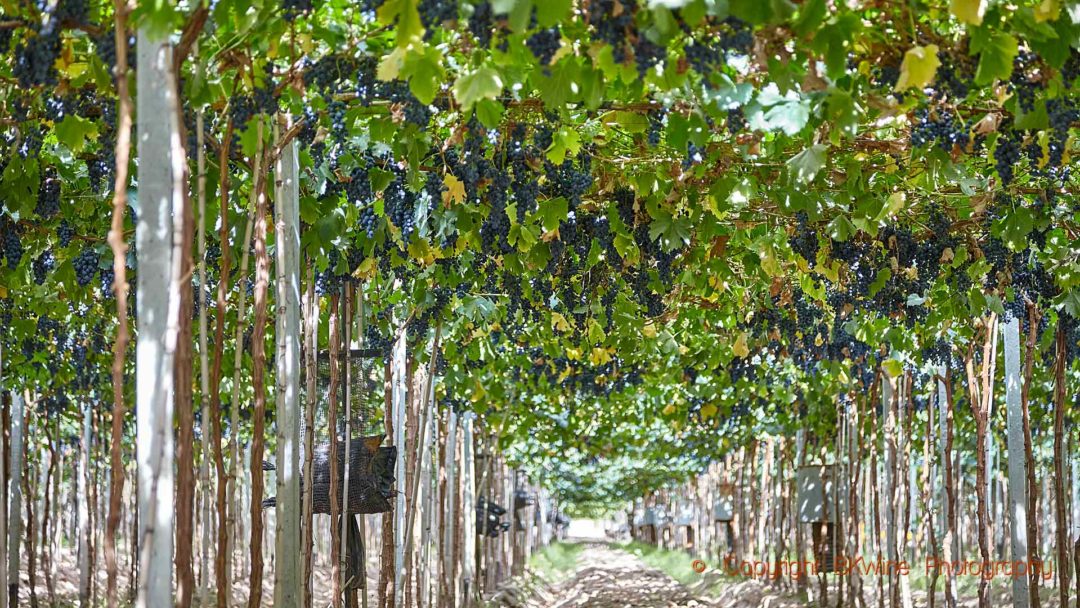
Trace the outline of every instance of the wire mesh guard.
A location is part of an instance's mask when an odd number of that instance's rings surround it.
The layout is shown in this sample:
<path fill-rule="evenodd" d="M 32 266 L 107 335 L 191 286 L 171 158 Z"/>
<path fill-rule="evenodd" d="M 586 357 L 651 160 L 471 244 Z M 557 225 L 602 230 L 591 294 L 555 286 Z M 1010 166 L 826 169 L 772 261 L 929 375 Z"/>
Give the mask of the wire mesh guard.
<path fill-rule="evenodd" d="M 388 512 L 392 507 L 394 477 L 397 448 L 392 446 L 380 446 L 384 438 L 381 432 L 382 424 L 372 397 L 375 393 L 369 368 L 375 367 L 363 364 L 366 352 L 354 349 L 342 354 L 339 371 L 338 396 L 339 411 L 345 410 L 339 406 L 349 399 L 349 434 L 351 438 L 348 448 L 349 487 L 345 491 L 345 462 L 346 446 L 343 440 L 337 440 L 337 481 L 339 506 L 344 505 L 347 494 L 348 507 L 347 512 L 353 514 L 368 514 Z M 315 447 L 312 457 L 312 495 L 313 513 L 330 514 L 330 443 L 326 440 Z M 318 395 L 317 412 L 327 412 L 330 400 L 330 356 L 320 352 L 318 363 Z M 345 433 L 345 416 L 342 414 L 335 436 L 342 437 Z M 263 501 L 263 508 L 276 507 L 276 496 Z M 274 465 L 268 462 L 263 465 L 264 470 L 274 470 Z M 301 488 L 306 484 L 301 476 Z"/>
<path fill-rule="evenodd" d="M 368 349 L 355 349 L 339 352 L 338 387 L 338 410 L 339 423 L 344 428 L 345 397 L 349 398 L 350 425 L 352 432 L 368 438 L 383 432 L 383 422 L 379 409 L 382 403 L 382 391 L 377 390 L 381 379 L 378 374 L 383 370 L 373 361 L 381 361 L 381 353 Z M 317 411 L 321 413 L 327 412 L 329 408 L 331 370 L 330 369 L 331 357 L 326 351 L 319 353 L 317 364 L 317 391 L 319 396 Z"/>

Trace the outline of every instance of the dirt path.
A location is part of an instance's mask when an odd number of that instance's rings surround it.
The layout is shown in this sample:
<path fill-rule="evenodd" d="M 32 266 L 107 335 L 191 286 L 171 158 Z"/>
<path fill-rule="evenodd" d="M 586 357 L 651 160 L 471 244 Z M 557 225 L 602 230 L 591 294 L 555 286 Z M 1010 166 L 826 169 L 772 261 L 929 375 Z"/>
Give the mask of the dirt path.
<path fill-rule="evenodd" d="M 573 577 L 559 584 L 555 590 L 556 599 L 547 608 L 682 608 L 701 607 L 709 605 L 693 598 L 681 584 L 662 572 L 647 565 L 638 558 L 606 544 L 590 544 L 578 558 L 580 566 Z"/>

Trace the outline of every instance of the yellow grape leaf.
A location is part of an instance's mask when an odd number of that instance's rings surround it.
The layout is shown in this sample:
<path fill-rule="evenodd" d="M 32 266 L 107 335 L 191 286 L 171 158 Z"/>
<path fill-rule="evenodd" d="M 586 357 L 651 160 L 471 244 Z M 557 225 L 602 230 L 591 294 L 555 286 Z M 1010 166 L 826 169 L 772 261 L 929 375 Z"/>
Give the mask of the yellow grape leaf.
<path fill-rule="evenodd" d="M 1056 21 L 1060 16 L 1061 7 L 1059 0 L 1043 0 L 1034 10 L 1034 15 L 1036 22 Z"/>
<path fill-rule="evenodd" d="M 377 68 L 377 78 L 382 81 L 391 81 L 396 79 L 404 65 L 405 59 L 408 49 L 404 47 L 398 46 L 381 60 Z"/>
<path fill-rule="evenodd" d="M 932 83 L 937 69 L 940 65 L 940 61 L 937 56 L 938 46 L 932 44 L 925 46 L 916 46 L 906 52 L 902 61 L 899 77 L 894 91 L 902 91 L 912 88 L 920 89 Z"/>
<path fill-rule="evenodd" d="M 675 404 L 668 404 L 662 411 L 663 416 L 670 416 L 674 414 L 676 410 Z"/>
<path fill-rule="evenodd" d="M 766 243 L 762 248 L 759 254 L 761 262 L 761 268 L 771 277 L 781 276 L 783 270 L 780 261 L 778 260 L 774 246 L 770 243 Z"/>
<path fill-rule="evenodd" d="M 977 26 L 981 25 L 987 6 L 987 0 L 950 0 L 950 11 L 953 16 L 963 23 Z"/>
<path fill-rule="evenodd" d="M 590 356 L 590 362 L 595 366 L 599 366 L 604 365 L 611 360 L 611 354 L 606 349 L 598 347 L 594 347 Z"/>
<path fill-rule="evenodd" d="M 878 219 L 883 219 L 886 217 L 894 215 L 898 213 L 906 207 L 906 193 L 898 191 L 893 193 L 887 198 L 886 203 Z"/>
<path fill-rule="evenodd" d="M 354 273 L 354 277 L 362 279 L 369 279 L 375 276 L 376 267 L 376 258 L 372 257 L 367 257 L 358 267 Z"/>
<path fill-rule="evenodd" d="M 418 239 L 408 243 L 408 253 L 413 259 L 419 262 L 424 266 L 429 266 L 435 262 L 435 251 L 428 243 L 426 239 Z"/>
<path fill-rule="evenodd" d="M 470 401 L 474 403 L 480 402 L 486 394 L 486 392 L 478 379 L 474 381 L 474 388 L 470 397 Z"/>
<path fill-rule="evenodd" d="M 444 204 L 448 204 L 451 202 L 461 203 L 465 201 L 466 194 L 463 183 L 453 175 L 448 173 L 444 177 L 443 182 L 447 189 L 442 195 Z"/>
<path fill-rule="evenodd" d="M 655 324 L 651 323 L 647 323 L 642 329 L 642 333 L 645 337 L 650 338 L 655 338 L 657 335 L 657 330 Z"/>
<path fill-rule="evenodd" d="M 746 358 L 750 352 L 747 343 L 748 336 L 746 332 L 741 332 L 732 348 L 733 353 L 740 358 Z"/>
<path fill-rule="evenodd" d="M 553 312 L 552 315 L 552 324 L 553 328 L 561 332 L 571 331 L 571 327 L 567 320 L 561 313 Z"/>
<path fill-rule="evenodd" d="M 713 418 L 717 414 L 718 410 L 717 406 L 711 403 L 703 405 L 700 412 L 702 418 Z"/>
<path fill-rule="evenodd" d="M 903 372 L 903 362 L 893 359 L 888 359 L 882 363 L 882 368 L 890 378 L 898 378 Z"/>

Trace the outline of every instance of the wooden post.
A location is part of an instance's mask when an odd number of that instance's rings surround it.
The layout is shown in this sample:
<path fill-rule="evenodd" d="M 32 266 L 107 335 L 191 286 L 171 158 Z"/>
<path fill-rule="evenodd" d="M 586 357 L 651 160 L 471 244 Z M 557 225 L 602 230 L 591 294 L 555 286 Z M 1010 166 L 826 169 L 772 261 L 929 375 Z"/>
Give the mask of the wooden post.
<path fill-rule="evenodd" d="M 439 536 L 435 527 L 440 500 L 439 494 L 438 471 L 439 462 L 437 457 L 439 428 L 438 410 L 435 406 L 435 362 L 438 356 L 441 333 L 441 325 L 437 326 L 431 355 L 427 391 L 424 432 L 428 446 L 423 455 L 422 464 L 423 486 L 425 493 L 422 527 L 421 590 L 419 605 L 425 607 L 430 606 L 432 598 L 437 596 L 437 591 L 433 594 L 431 582 L 433 577 L 433 572 L 438 566 L 438 552 Z"/>
<path fill-rule="evenodd" d="M 360 570 L 360 591 L 362 608 L 367 608 L 368 604 L 367 563 L 367 553 L 368 543 L 365 517 L 361 514 L 358 518 L 358 526 L 354 529 L 359 532 L 359 554 L 355 559 L 359 560 Z M 356 289 L 356 303 L 357 335 L 356 342 L 361 349 L 364 345 L 365 327 L 365 311 L 364 286 L 362 282 Z M 367 380 L 367 370 L 362 366 L 361 370 L 362 384 L 366 392 Z M 357 517 L 349 514 L 346 508 L 347 517 Z M 353 319 L 350 318 L 350 326 Z"/>
<path fill-rule="evenodd" d="M 209 556 L 211 517 L 210 511 L 211 489 L 209 469 L 210 452 L 210 423 L 208 413 L 210 396 L 210 369 L 208 347 L 208 313 L 203 296 L 207 287 L 205 263 L 206 255 L 206 178 L 204 117 L 201 107 L 196 116 L 197 197 L 199 222 L 197 227 L 199 292 L 197 296 L 199 305 L 199 325 L 200 393 L 202 417 L 200 423 L 200 432 L 202 447 L 199 474 L 199 481 L 202 489 L 201 498 L 201 541 L 200 564 L 199 606 L 209 606 Z M 202 73 L 204 64 L 199 62 L 199 79 L 204 77 Z"/>
<path fill-rule="evenodd" d="M 276 181 L 278 188 L 276 199 L 276 324 L 276 413 L 277 441 L 275 531 L 274 605 L 283 608 L 301 608 L 305 584 L 301 579 L 301 498 L 300 487 L 301 413 L 299 401 L 300 387 L 300 245 L 299 222 L 299 171 L 297 142 L 293 140 L 283 150 L 276 167 Z M 290 126 L 288 121 L 282 121 L 285 129 Z"/>
<path fill-rule="evenodd" d="M 80 455 L 77 474 L 78 534 L 77 544 L 78 550 L 79 585 L 79 602 L 80 608 L 87 608 L 90 604 L 90 583 L 91 579 L 89 550 L 90 540 L 88 486 L 92 435 L 91 430 L 91 413 L 89 400 L 85 400 L 82 404 L 83 422 Z"/>
<path fill-rule="evenodd" d="M 1025 562 L 1028 558 L 1027 518 L 1026 513 L 1028 502 L 1026 489 L 1027 480 L 1023 416 L 1021 404 L 1021 379 L 1019 321 L 1009 316 L 1002 325 L 1004 351 L 1008 441 L 1009 509 L 1011 525 L 1011 560 Z M 1013 576 L 1012 581 L 1013 608 L 1028 608 L 1030 601 L 1027 576 Z"/>
<path fill-rule="evenodd" d="M 351 607 L 351 591 L 353 581 L 348 578 L 349 571 L 347 559 L 350 533 L 351 529 L 348 510 L 351 472 L 351 437 L 353 365 L 352 348 L 352 329 L 354 317 L 354 287 L 347 279 L 343 285 L 343 312 L 342 317 L 344 348 L 342 359 L 344 363 L 344 390 L 339 393 L 344 395 L 344 463 L 342 497 L 342 506 L 339 520 L 332 520 L 331 524 L 340 526 L 340 543 L 339 552 L 332 557 L 338 560 L 340 572 L 344 573 L 342 589 L 345 593 L 345 605 Z M 334 431 L 336 437 L 336 426 Z"/>
<path fill-rule="evenodd" d="M 899 560 L 897 543 L 896 500 L 895 494 L 897 458 L 897 417 L 895 409 L 896 395 L 896 381 L 882 367 L 881 377 L 882 399 L 882 409 L 886 418 L 884 439 L 885 443 L 884 482 L 882 493 L 885 497 L 886 557 L 894 565 Z M 888 575 L 889 585 L 889 606 L 896 608 L 899 602 L 899 582 L 891 569 Z"/>
<path fill-rule="evenodd" d="M 8 525 L 7 506 L 8 490 L 6 474 L 7 464 L 3 456 L 6 452 L 5 437 L 5 431 L 2 421 L 2 415 L 0 415 L 0 608 L 8 608 Z M 0 390 L 0 412 L 4 409 L 5 396 L 4 391 Z M 3 348 L 0 343 L 0 372 L 2 372 Z M 61 526 L 58 521 L 57 528 Z"/>
<path fill-rule="evenodd" d="M 155 119 L 138 121 L 137 130 L 139 213 L 135 236 L 140 268 L 137 274 L 136 411 L 139 508 L 139 577 L 136 606 L 171 606 L 174 511 L 174 455 L 173 425 L 174 361 L 180 314 L 180 277 L 174 272 L 179 260 L 173 260 L 174 215 L 181 216 L 184 205 L 184 157 L 179 134 L 179 103 L 169 33 L 139 28 L 137 51 L 137 115 Z"/>
<path fill-rule="evenodd" d="M 1065 458 L 1065 409 L 1069 407 L 1066 401 L 1067 390 L 1066 383 L 1067 334 L 1068 326 L 1065 320 L 1059 320 L 1055 338 L 1056 359 L 1054 369 L 1054 442 L 1053 446 L 1054 462 L 1053 485 L 1057 558 L 1058 593 L 1060 598 L 1059 606 L 1063 608 L 1069 605 L 1069 576 L 1070 572 L 1069 559 L 1069 535 L 1066 520 L 1066 505 L 1064 464 Z"/>
<path fill-rule="evenodd" d="M 475 591 L 476 578 L 475 563 L 477 539 L 477 533 L 474 513 L 476 504 L 474 479 L 475 475 L 473 425 L 474 415 L 471 411 L 460 415 L 462 430 L 463 456 L 462 461 L 462 478 L 463 492 L 461 513 L 463 541 L 462 558 L 461 594 L 456 603 L 462 608 L 470 608 L 471 598 Z"/>
<path fill-rule="evenodd" d="M 306 372 L 304 414 L 302 430 L 303 441 L 300 458 L 303 469 L 302 477 L 309 480 L 313 479 L 313 457 L 315 410 L 318 399 L 317 392 L 317 354 L 318 350 L 317 327 L 320 309 L 314 288 L 314 268 L 309 260 L 307 283 L 304 299 L 305 363 Z M 313 499 L 312 482 L 303 485 L 301 536 L 302 551 L 301 570 L 302 592 L 301 605 L 305 608 L 312 608 L 312 560 L 314 520 L 313 515 Z"/>
<path fill-rule="evenodd" d="M 18 599 L 20 554 L 22 531 L 22 477 L 24 445 L 24 397 L 13 388 L 10 412 L 10 469 L 8 498 L 7 527 L 7 552 L 6 559 L 9 578 L 7 590 L 8 594 L 8 604 L 13 608 L 20 605 Z"/>
<path fill-rule="evenodd" d="M 418 466 L 415 471 L 410 495 L 412 503 L 408 511 L 405 530 L 405 548 L 406 554 L 411 554 L 413 547 L 413 536 L 416 512 L 424 502 L 419 497 L 420 482 L 428 455 L 426 449 L 430 432 L 429 425 L 432 419 L 434 380 L 434 371 L 441 333 L 441 324 L 436 327 L 427 374 L 423 378 L 424 384 L 419 397 L 420 417 L 416 439 Z"/>
<path fill-rule="evenodd" d="M 393 347 L 392 358 L 392 394 L 394 438 L 394 444 L 398 447 L 395 471 L 397 490 L 394 518 L 394 561 L 393 604 L 394 608 L 402 608 L 404 601 L 403 590 L 404 578 L 406 495 L 404 489 L 406 485 L 406 460 L 405 421 L 407 402 L 406 334 L 402 327 Z"/>
<path fill-rule="evenodd" d="M 250 255 L 250 245 L 254 229 L 255 214 L 248 212 L 245 233 L 243 238 L 240 270 L 236 278 L 240 286 L 234 340 L 234 354 L 229 434 L 230 457 L 230 467 L 226 481 L 227 509 L 225 537 L 228 541 L 227 546 L 221 549 L 225 552 L 225 572 L 233 573 L 235 548 L 239 546 L 237 530 L 240 507 L 237 498 L 237 485 L 240 481 L 241 451 L 239 444 L 239 408 L 241 392 L 241 374 L 244 350 L 243 345 L 244 321 L 246 317 L 246 303 L 247 291 L 245 287 L 248 271 Z M 257 150 L 253 160 L 253 170 L 256 174 L 261 170 L 262 138 L 257 141 Z M 233 576 L 225 576 L 225 587 L 222 594 L 231 603 Z M 252 188 L 251 203 L 254 207 L 257 192 Z"/>
<path fill-rule="evenodd" d="M 455 528 L 458 520 L 456 499 L 458 494 L 457 464 L 458 426 L 459 415 L 450 407 L 446 445 L 446 480 L 445 515 L 446 522 L 443 543 L 443 578 L 447 586 L 445 601 L 449 603 L 456 602 L 457 595 L 457 589 L 455 573 L 454 549 L 456 534 Z"/>

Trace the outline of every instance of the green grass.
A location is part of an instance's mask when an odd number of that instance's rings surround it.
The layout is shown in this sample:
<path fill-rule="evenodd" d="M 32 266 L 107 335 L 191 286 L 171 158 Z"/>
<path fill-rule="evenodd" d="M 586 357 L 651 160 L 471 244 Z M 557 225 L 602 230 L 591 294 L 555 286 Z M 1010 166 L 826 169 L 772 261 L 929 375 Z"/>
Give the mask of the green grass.
<path fill-rule="evenodd" d="M 529 568 L 545 579 L 552 582 L 560 580 L 572 574 L 577 567 L 579 554 L 584 550 L 584 545 L 578 543 L 559 542 L 549 545 L 530 557 Z"/>
<path fill-rule="evenodd" d="M 691 585 L 700 581 L 703 576 L 694 571 L 692 566 L 694 558 L 684 551 L 664 549 L 636 541 L 631 541 L 617 545 L 621 549 L 638 557 L 648 565 L 661 571 L 684 585 Z"/>

